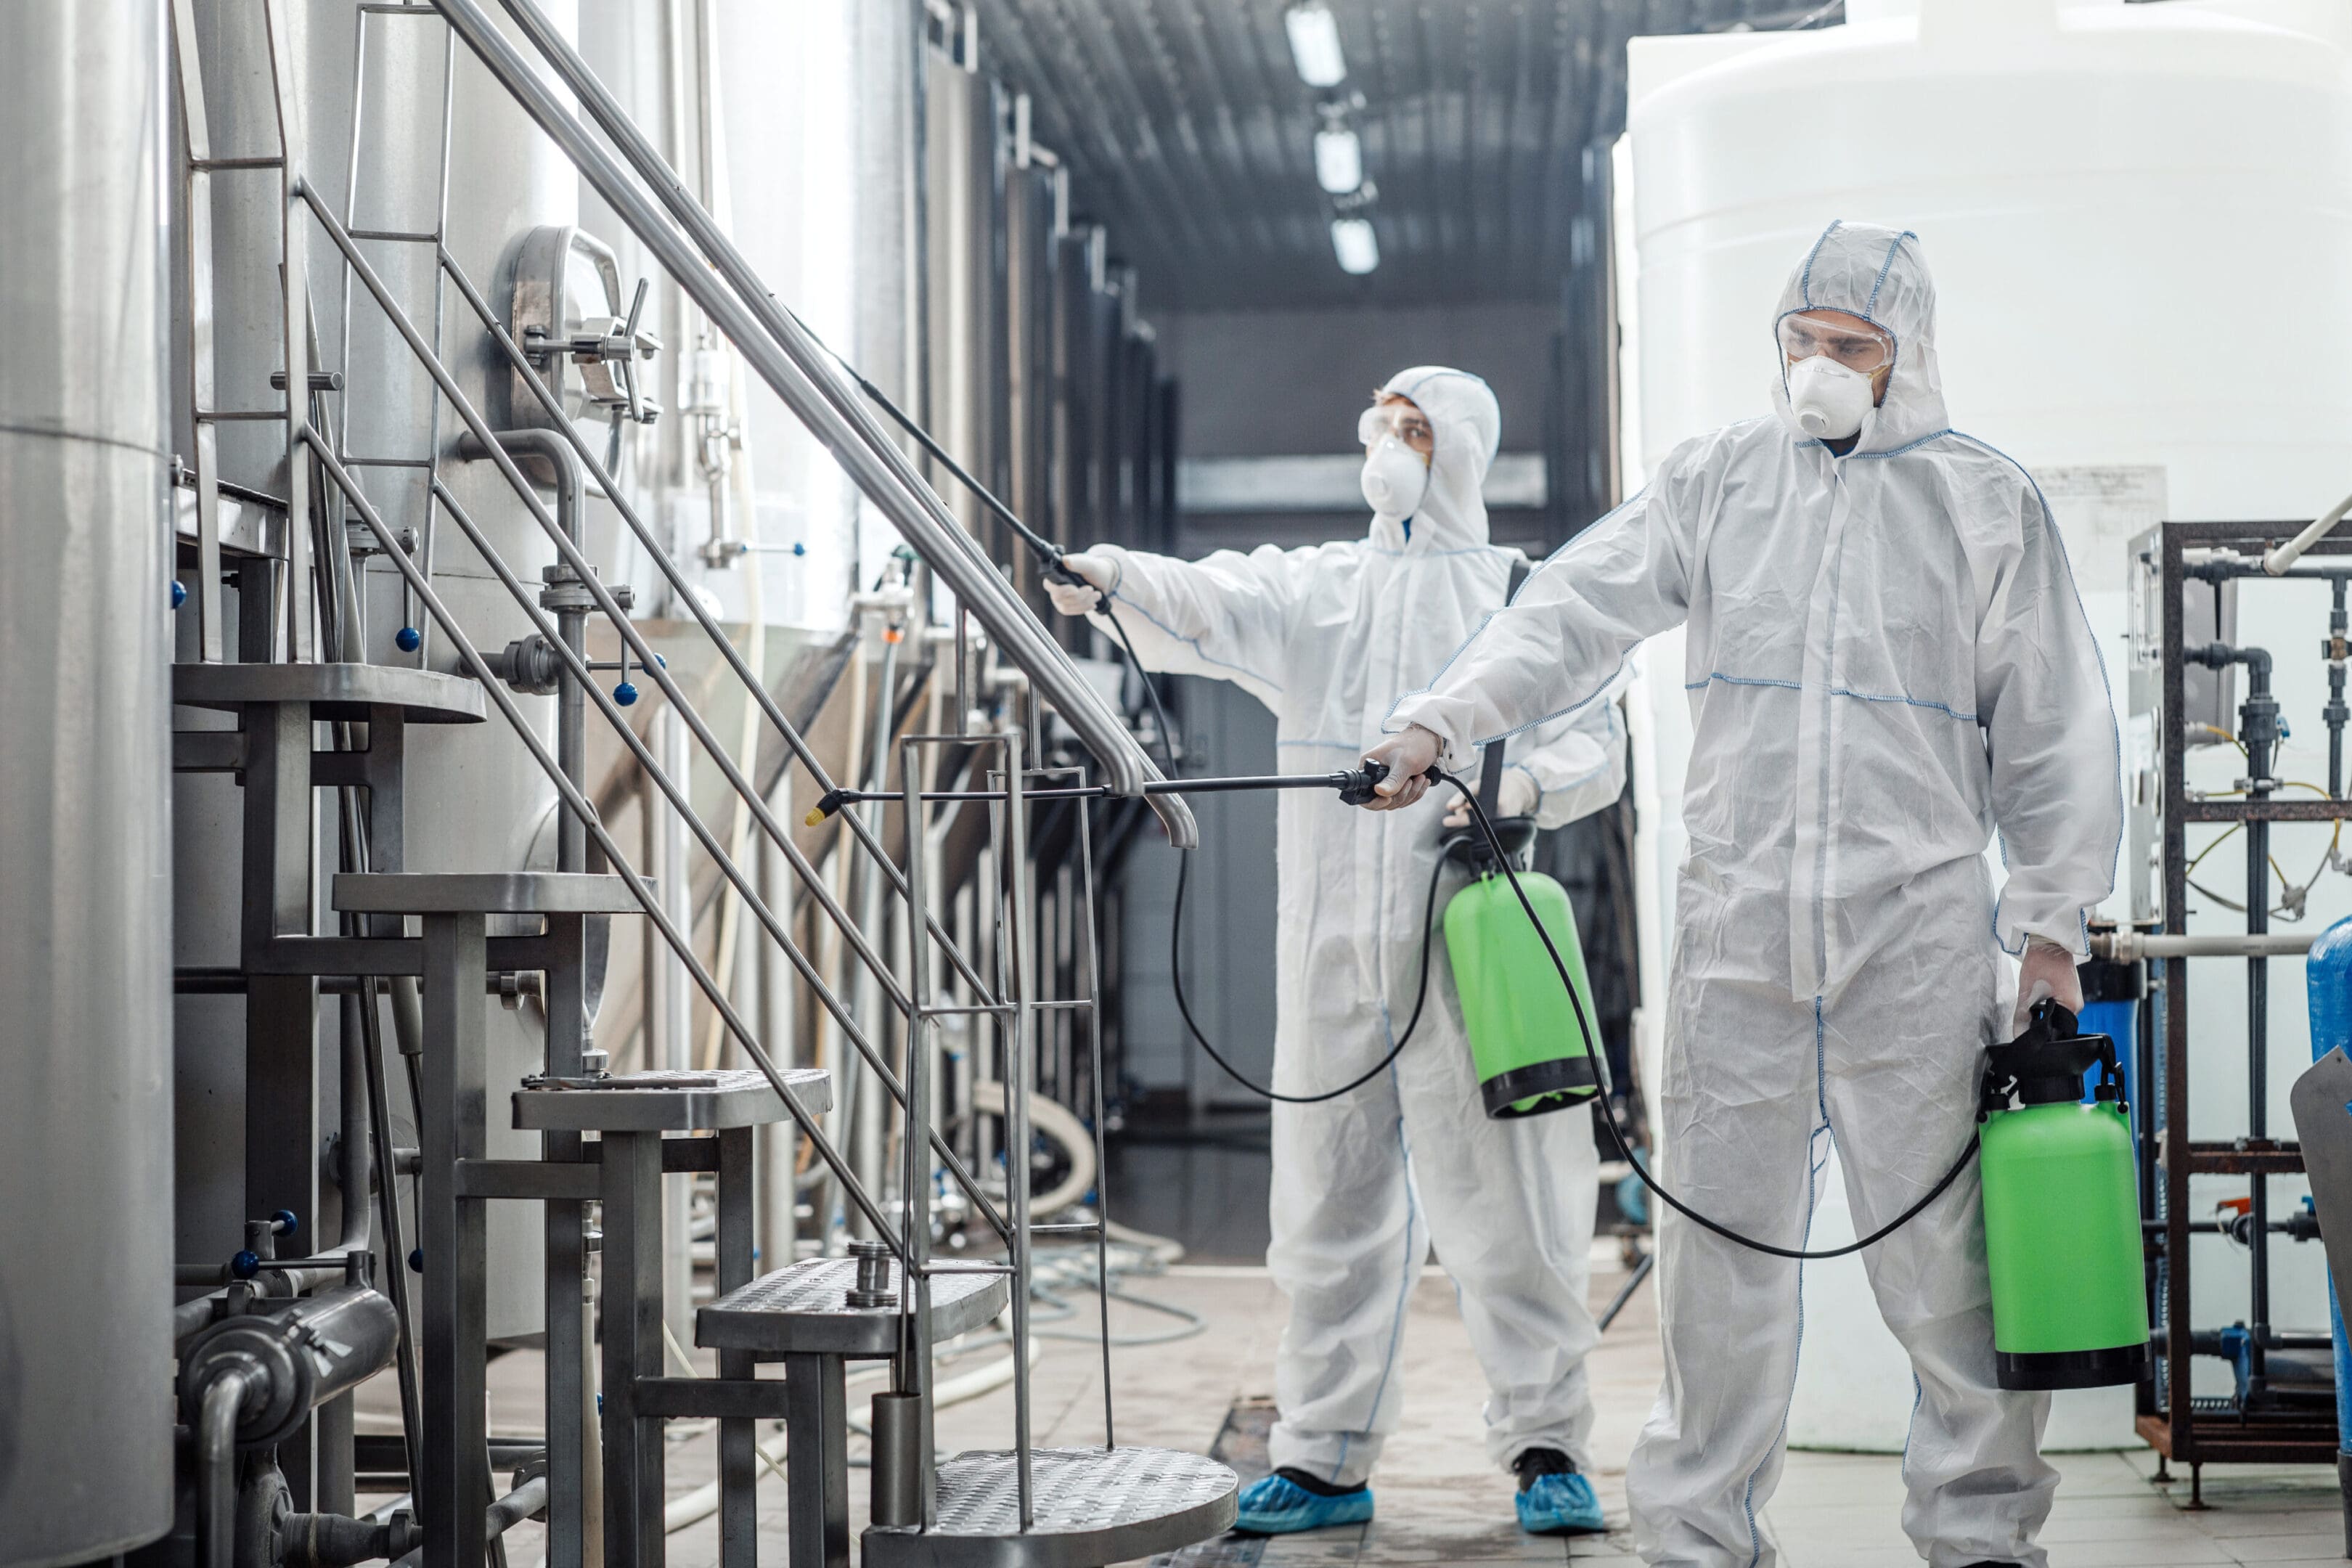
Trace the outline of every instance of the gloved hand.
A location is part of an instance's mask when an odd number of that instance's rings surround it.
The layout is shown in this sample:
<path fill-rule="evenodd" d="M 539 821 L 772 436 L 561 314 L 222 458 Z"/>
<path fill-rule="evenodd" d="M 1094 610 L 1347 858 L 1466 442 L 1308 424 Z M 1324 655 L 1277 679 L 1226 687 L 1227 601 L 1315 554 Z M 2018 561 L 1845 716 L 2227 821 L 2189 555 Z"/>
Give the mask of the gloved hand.
<path fill-rule="evenodd" d="M 1375 798 L 1364 807 L 1373 811 L 1398 809 L 1417 803 L 1430 785 L 1425 771 L 1439 760 L 1444 746 L 1439 736 L 1424 727 L 1414 723 L 1399 734 L 1389 737 L 1367 753 L 1364 761 L 1383 763 L 1390 770 L 1388 776 L 1375 787 Z"/>
<path fill-rule="evenodd" d="M 2064 948 L 2042 937 L 2030 938 L 2021 960 L 2017 1002 L 2011 1026 L 2012 1037 L 2023 1032 L 2032 1005 L 2045 998 L 2053 998 L 2078 1016 L 2084 1004 L 2074 957 Z"/>
<path fill-rule="evenodd" d="M 1495 814 L 1496 819 L 1526 816 L 1533 812 L 1540 797 L 1540 792 L 1534 781 L 1526 772 L 1514 768 L 1506 770 L 1501 778 Z M 1468 826 L 1473 821 L 1467 798 L 1457 794 L 1445 816 L 1444 826 L 1450 827 Z"/>
<path fill-rule="evenodd" d="M 1086 580 L 1084 585 L 1049 581 L 1046 584 L 1047 593 L 1056 611 L 1066 616 L 1081 616 L 1094 611 L 1117 578 L 1118 570 L 1109 559 L 1096 555 L 1075 553 L 1062 556 L 1060 565 Z"/>

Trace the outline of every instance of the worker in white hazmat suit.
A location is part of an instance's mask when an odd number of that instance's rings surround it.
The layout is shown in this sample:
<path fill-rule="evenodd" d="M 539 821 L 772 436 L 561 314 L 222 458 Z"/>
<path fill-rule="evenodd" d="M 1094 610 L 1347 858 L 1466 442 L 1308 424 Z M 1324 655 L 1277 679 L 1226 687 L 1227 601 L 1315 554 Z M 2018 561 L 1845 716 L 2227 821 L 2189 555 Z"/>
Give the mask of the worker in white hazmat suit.
<path fill-rule="evenodd" d="M 1439 930 L 1429 1001 L 1416 1033 L 1388 1070 L 1336 1100 L 1273 1105 L 1270 1270 L 1293 1308 L 1278 1352 L 1272 1474 L 1244 1492 L 1240 1528 L 1277 1532 L 1370 1518 L 1370 1473 L 1400 1414 L 1399 1359 L 1406 1303 L 1432 1244 L 1454 1281 L 1469 1336 L 1488 1380 L 1487 1445 L 1494 1461 L 1518 1473 L 1520 1521 L 1539 1531 L 1600 1530 L 1602 1517 L 1587 1477 L 1591 1412 L 1582 1361 L 1598 1338 L 1586 1300 L 1598 1168 L 1588 1117 L 1570 1114 L 1487 1120 Z M 1300 549 L 1216 552 L 1196 563 L 1102 546 L 1064 562 L 1093 585 L 1052 590 L 1066 614 L 1095 609 L 1105 592 L 1147 668 L 1232 679 L 1274 710 L 1284 766 L 1312 772 L 1352 765 L 1398 695 L 1424 684 L 1473 626 L 1502 606 L 1518 552 L 1491 545 L 1480 487 L 1499 442 L 1500 410 L 1483 380 L 1455 370 L 1423 366 L 1395 375 L 1362 420 L 1370 536 Z M 1313 1097 L 1362 1077 L 1390 1053 L 1414 1005 L 1427 897 L 1446 814 L 1440 806 L 1374 817 L 1313 792 L 1278 796 L 1278 942 L 1274 1089 Z M 1555 826 L 1614 803 L 1624 784 L 1622 721 L 1606 698 L 1531 729 L 1510 745 L 1501 806 Z"/>
<path fill-rule="evenodd" d="M 1409 774 L 1490 737 L 1572 715 L 1600 698 L 1641 639 L 1684 622 L 1694 738 L 1683 806 L 1690 847 L 1676 886 L 1660 1118 L 1664 1185 L 1707 1216 L 1773 1246 L 1804 1244 L 1832 1142 L 1841 1152 L 1855 1227 L 1865 1236 L 1918 1202 L 1970 1143 L 1986 1044 L 2015 1034 L 2021 1018 L 2001 1008 L 2010 952 L 2024 961 L 2021 1004 L 2052 994 L 2076 1006 L 2087 913 L 2110 892 L 2122 826 L 2116 729 L 2105 675 L 2053 520 L 2030 477 L 1998 451 L 1950 428 L 1939 388 L 1931 279 L 1914 235 L 1841 222 L 1808 246 L 1770 323 L 1781 367 L 1770 388 L 1776 414 L 1692 438 L 1671 451 L 1644 491 L 1574 539 L 1422 690 L 1397 704 L 1376 757 Z M 1802 1264 L 1750 1251 L 1667 1212 L 1659 1229 L 1665 1386 L 1628 1467 L 1637 1544 L 1651 1563 L 1767 1568 L 1778 1555 L 1759 1519 L 1779 1477 L 1802 1329 Z M 1999 1392 L 1977 1173 L 1973 1165 L 1917 1218 L 1863 1255 L 1881 1313 L 1911 1358 L 1918 1388 L 1906 1458 L 1906 1529 L 1933 1568 L 2045 1563 L 2035 1540 L 2057 1478 L 2037 1451 L 2047 1396 Z M 1997 900 L 1983 850 L 1997 831 L 2008 870 Z"/>

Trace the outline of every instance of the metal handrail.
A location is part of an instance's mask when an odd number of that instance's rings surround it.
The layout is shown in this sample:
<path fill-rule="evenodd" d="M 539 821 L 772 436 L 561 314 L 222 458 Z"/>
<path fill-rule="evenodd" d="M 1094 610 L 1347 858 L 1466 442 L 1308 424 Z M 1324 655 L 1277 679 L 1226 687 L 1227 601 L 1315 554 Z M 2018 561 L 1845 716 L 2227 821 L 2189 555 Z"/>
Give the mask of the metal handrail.
<path fill-rule="evenodd" d="M 689 195 L 566 40 L 529 0 L 504 0 L 505 7 L 541 56 L 628 157 L 679 226 L 674 227 L 561 101 L 526 58 L 473 0 L 432 0 L 457 33 L 811 433 L 827 447 L 862 493 L 890 519 L 905 540 L 992 634 L 997 646 L 1053 704 L 1104 767 L 1117 794 L 1137 795 L 1160 772 L 1118 717 L 1096 694 L 941 501 L 825 363 L 797 323 L 773 299 L 710 216 Z M 1151 803 L 1179 848 L 1197 846 L 1197 825 L 1181 802 L 1156 796 Z"/>
<path fill-rule="evenodd" d="M 822 885 L 822 880 L 775 818 L 600 580 L 576 541 L 571 538 L 443 363 L 315 190 L 298 184 L 298 192 L 348 264 L 471 434 L 484 458 L 494 465 L 554 544 L 562 561 L 637 653 L 649 679 L 656 681 L 739 793 L 857 951 L 882 979 L 896 1008 L 904 1013 L 911 1004 L 885 963 Z M 589 697 L 671 805 L 902 1109 L 907 1091 L 870 1040 L 692 805 L 685 788 L 667 772 L 593 678 L 586 660 L 558 634 L 558 629 L 445 483 L 436 479 L 435 497 L 518 604 L 583 693 Z M 1003 1235 L 1007 1224 L 982 1193 L 977 1180 L 935 1131 L 932 1139 L 952 1173 L 992 1226 Z M 591 455 L 582 454 L 601 485 L 610 479 Z M 471 283 L 449 263 L 450 272 L 474 299 Z M 595 816 L 574 809 L 585 826 Z M 885 866 L 891 864 L 877 845 L 875 855 Z M 770 1074 L 780 1094 L 783 1083 Z"/>

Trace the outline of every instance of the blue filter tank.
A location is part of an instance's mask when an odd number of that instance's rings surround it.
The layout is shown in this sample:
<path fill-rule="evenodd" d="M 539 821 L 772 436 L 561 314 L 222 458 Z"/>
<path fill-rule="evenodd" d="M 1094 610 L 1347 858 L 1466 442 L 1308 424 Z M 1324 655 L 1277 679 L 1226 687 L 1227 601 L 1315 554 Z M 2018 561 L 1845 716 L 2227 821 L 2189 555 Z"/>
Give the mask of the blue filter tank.
<path fill-rule="evenodd" d="M 2147 994 L 2147 965 L 2138 962 L 2126 963 L 2094 957 L 2077 967 L 2084 1003 L 2078 1016 L 2078 1026 L 2084 1035 L 2105 1035 L 2115 1041 L 2136 1149 L 2144 1130 L 2143 1086 L 2139 1081 L 2138 1037 L 2141 1002 Z M 2085 1076 L 2084 1101 L 2092 1100 L 2101 1071 L 2095 1066 Z"/>
<path fill-rule="evenodd" d="M 2334 923 L 2315 941 L 2306 958 L 2306 979 L 2313 1059 L 2316 1061 L 2339 1047 L 2352 1054 L 2352 917 Z M 2345 1321 L 2331 1277 L 2330 1303 L 2340 1453 L 2352 1457 L 2352 1343 L 2347 1343 Z"/>

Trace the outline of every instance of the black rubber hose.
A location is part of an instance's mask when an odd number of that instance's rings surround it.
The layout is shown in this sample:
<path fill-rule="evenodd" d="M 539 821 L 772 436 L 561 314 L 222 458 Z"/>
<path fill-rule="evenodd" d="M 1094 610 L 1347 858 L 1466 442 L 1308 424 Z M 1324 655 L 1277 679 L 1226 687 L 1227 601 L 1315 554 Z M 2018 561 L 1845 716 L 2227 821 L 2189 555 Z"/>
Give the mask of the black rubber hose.
<path fill-rule="evenodd" d="M 1337 1099 L 1364 1085 L 1389 1068 L 1413 1036 L 1425 1006 L 1431 965 L 1436 891 L 1446 864 L 1442 857 L 1432 873 L 1425 900 L 1420 971 L 1413 1010 L 1406 1028 L 1381 1061 L 1356 1079 L 1338 1088 L 1312 1095 L 1286 1095 L 1250 1080 L 1208 1041 L 1191 1012 L 1183 991 L 1180 952 L 1183 907 L 1192 856 L 1187 854 L 1181 862 L 1174 909 L 1171 921 L 1171 982 L 1180 1013 L 1193 1040 L 1234 1081 L 1262 1099 L 1289 1104 L 1315 1104 Z"/>

